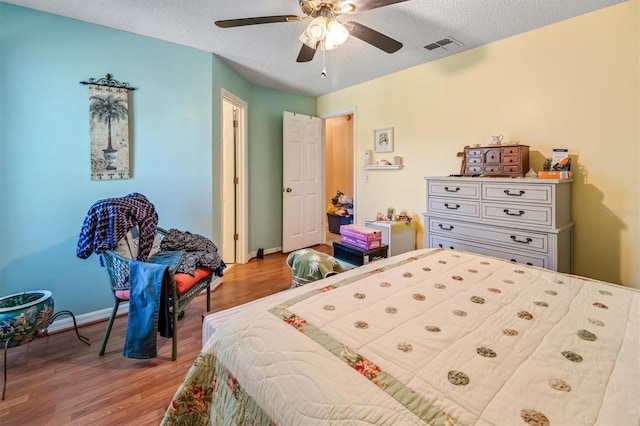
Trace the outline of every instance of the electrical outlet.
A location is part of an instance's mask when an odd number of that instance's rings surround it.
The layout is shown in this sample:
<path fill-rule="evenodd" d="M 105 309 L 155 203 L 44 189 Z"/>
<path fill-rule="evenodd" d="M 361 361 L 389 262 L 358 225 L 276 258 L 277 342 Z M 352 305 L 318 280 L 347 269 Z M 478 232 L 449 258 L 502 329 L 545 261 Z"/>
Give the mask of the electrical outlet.
<path fill-rule="evenodd" d="M 370 177 L 369 175 L 365 175 L 365 183 L 370 183 Z"/>

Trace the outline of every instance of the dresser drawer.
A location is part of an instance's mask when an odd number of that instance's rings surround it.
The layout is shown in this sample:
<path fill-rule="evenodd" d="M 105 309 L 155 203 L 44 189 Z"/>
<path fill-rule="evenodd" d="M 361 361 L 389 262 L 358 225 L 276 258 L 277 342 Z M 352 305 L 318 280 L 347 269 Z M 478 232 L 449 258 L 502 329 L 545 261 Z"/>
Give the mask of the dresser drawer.
<path fill-rule="evenodd" d="M 481 157 L 467 157 L 466 160 L 466 162 L 468 166 L 475 165 L 481 165 L 482 163 L 483 162 Z"/>
<path fill-rule="evenodd" d="M 519 165 L 521 161 L 519 156 L 505 155 L 504 155 L 502 159 L 502 163 L 505 165 L 511 165 L 516 164 L 514 165 Z"/>
<path fill-rule="evenodd" d="M 504 174 L 509 174 L 522 173 L 523 171 L 520 165 L 521 164 L 510 164 L 508 165 L 504 165 L 502 169 L 503 169 Z"/>
<path fill-rule="evenodd" d="M 494 243 L 506 247 L 511 247 L 524 250 L 533 250 L 545 253 L 548 251 L 549 238 L 547 234 L 531 232 L 521 229 L 520 230 L 462 222 L 438 218 L 429 218 L 428 226 L 431 233 L 445 235 L 449 237 L 472 240 L 482 243 Z"/>
<path fill-rule="evenodd" d="M 483 199 L 490 200 L 514 202 L 530 203 L 551 204 L 553 199 L 553 189 L 552 185 L 538 184 L 526 184 L 513 182 L 513 184 L 484 183 L 483 188 Z"/>
<path fill-rule="evenodd" d="M 465 182 L 464 178 L 460 178 L 460 181 L 428 181 L 428 196 L 467 198 L 480 199 L 480 192 L 481 185 L 477 182 Z"/>
<path fill-rule="evenodd" d="M 485 152 L 485 163 L 488 164 L 500 164 L 501 160 L 501 150 L 498 148 L 494 149 L 487 149 Z"/>
<path fill-rule="evenodd" d="M 510 261 L 539 267 L 548 268 L 548 260 L 547 256 L 496 249 L 495 247 L 464 241 L 436 236 L 430 236 L 429 247 L 434 248 L 441 248 L 465 251 L 487 255 L 496 257 Z"/>
<path fill-rule="evenodd" d="M 523 150 L 521 146 L 509 146 L 507 147 L 503 147 L 502 150 L 502 154 L 506 156 L 509 155 L 514 155 L 518 157 L 520 156 Z"/>
<path fill-rule="evenodd" d="M 505 203 L 483 203 L 482 208 L 482 218 L 498 221 L 503 224 L 510 223 L 522 225 L 528 225 L 548 227 L 552 225 L 553 218 L 551 206 L 522 205 Z"/>
<path fill-rule="evenodd" d="M 433 214 L 445 214 L 450 216 L 470 218 L 480 218 L 480 204 L 476 201 L 460 199 L 443 199 L 430 197 L 428 201 L 428 213 Z"/>

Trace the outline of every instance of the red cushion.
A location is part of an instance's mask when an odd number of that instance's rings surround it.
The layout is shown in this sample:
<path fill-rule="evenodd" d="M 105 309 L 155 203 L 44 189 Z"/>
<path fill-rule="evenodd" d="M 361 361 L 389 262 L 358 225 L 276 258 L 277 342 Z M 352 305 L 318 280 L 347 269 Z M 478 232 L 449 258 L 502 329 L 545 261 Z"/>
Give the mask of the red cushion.
<path fill-rule="evenodd" d="M 176 283 L 177 289 L 178 294 L 182 294 L 190 289 L 197 283 L 212 273 L 210 269 L 204 268 L 195 268 L 195 276 L 191 276 L 190 274 L 182 273 L 178 273 L 174 275 Z M 116 297 L 122 300 L 130 300 L 130 295 L 129 290 L 116 290 L 115 293 Z"/>
<path fill-rule="evenodd" d="M 130 298 L 130 291 L 128 290 L 116 290 L 115 293 L 115 295 L 118 299 L 123 300 L 129 300 Z"/>
<path fill-rule="evenodd" d="M 190 289 L 197 283 L 212 273 L 208 268 L 195 268 L 195 276 L 191 276 L 190 274 L 182 273 L 178 273 L 174 276 L 176 281 L 177 289 L 178 294 L 182 294 Z"/>

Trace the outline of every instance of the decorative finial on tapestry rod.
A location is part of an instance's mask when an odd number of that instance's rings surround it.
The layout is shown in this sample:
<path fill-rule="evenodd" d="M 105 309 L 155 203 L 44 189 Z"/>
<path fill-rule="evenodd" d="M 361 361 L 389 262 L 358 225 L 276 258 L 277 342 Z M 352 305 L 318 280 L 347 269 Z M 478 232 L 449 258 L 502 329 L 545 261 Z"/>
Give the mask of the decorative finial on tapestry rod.
<path fill-rule="evenodd" d="M 120 82 L 114 79 L 111 73 L 107 73 L 105 77 L 99 79 L 89 78 L 88 81 L 82 81 L 79 83 L 87 85 L 91 84 L 101 86 L 113 87 L 118 88 L 123 88 L 129 90 L 136 90 L 136 88 L 132 87 L 126 82 Z"/>

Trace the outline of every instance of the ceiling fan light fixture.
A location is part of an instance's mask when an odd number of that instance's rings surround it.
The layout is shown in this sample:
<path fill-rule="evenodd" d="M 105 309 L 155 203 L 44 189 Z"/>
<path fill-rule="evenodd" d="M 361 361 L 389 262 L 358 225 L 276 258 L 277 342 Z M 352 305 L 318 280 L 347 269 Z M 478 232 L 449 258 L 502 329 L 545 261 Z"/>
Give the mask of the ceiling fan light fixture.
<path fill-rule="evenodd" d="M 303 33 L 299 37 L 300 41 L 311 48 L 315 49 L 318 43 L 323 40 L 326 36 L 328 27 L 327 24 L 327 18 L 320 16 L 313 19 L 309 24 Z"/>
<path fill-rule="evenodd" d="M 341 23 L 336 20 L 333 20 L 328 23 L 327 28 L 327 33 L 325 37 L 325 42 L 328 40 L 336 46 L 343 44 L 347 39 L 349 35 L 348 31 Z"/>
<path fill-rule="evenodd" d="M 324 16 L 320 16 L 313 19 L 303 33 L 300 35 L 299 40 L 306 45 L 314 49 L 319 45 L 325 50 L 331 50 L 344 43 L 349 36 L 349 32 L 341 23 L 334 19 L 330 19 Z"/>
<path fill-rule="evenodd" d="M 356 8 L 355 4 L 349 1 L 345 1 L 343 2 L 342 2 L 339 8 L 339 12 L 340 14 L 345 13 L 350 13 L 355 12 Z"/>

